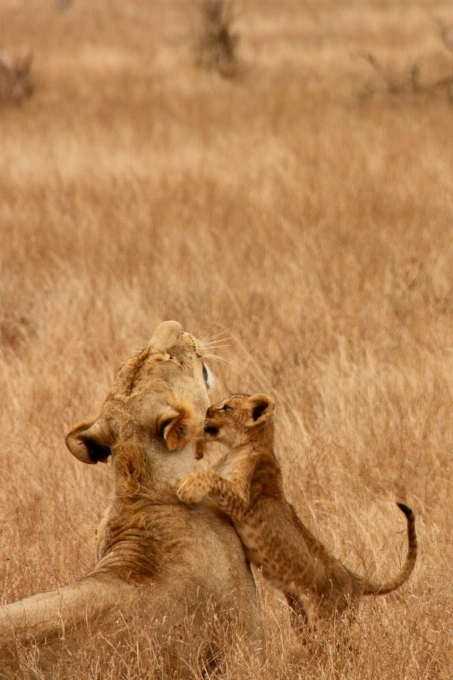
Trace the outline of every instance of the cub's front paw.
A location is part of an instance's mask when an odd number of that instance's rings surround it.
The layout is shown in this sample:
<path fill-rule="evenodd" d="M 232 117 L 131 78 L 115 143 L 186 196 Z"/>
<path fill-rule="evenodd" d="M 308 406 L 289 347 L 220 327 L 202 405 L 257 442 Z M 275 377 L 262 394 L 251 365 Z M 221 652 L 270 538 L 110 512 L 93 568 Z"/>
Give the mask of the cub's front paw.
<path fill-rule="evenodd" d="M 201 501 L 207 493 L 206 486 L 199 477 L 199 473 L 194 472 L 190 474 L 180 482 L 177 488 L 176 493 L 179 500 L 185 503 L 197 503 Z"/>
<path fill-rule="evenodd" d="M 202 471 L 191 473 L 180 482 L 177 488 L 176 493 L 179 500 L 185 503 L 198 503 L 212 490 L 212 471 Z"/>

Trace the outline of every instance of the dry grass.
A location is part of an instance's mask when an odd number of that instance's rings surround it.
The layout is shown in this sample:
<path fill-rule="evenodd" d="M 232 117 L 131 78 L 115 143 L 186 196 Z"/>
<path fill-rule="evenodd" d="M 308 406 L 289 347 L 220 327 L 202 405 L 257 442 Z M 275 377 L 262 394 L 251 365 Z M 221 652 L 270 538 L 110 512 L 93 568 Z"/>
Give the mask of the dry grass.
<path fill-rule="evenodd" d="M 416 510 L 421 549 L 417 571 L 398 595 L 364 602 L 347 646 L 334 631 L 300 650 L 298 666 L 287 658 L 293 641 L 284 603 L 261 583 L 269 651 L 263 678 L 446 679 L 453 675 L 452 497 L 453 397 L 453 164 L 452 109 L 444 97 L 423 95 L 394 99 L 385 94 L 366 102 L 355 96 L 369 76 L 369 66 L 352 57 L 364 49 L 402 69 L 424 55 L 431 67 L 419 77 L 436 80 L 446 63 L 431 12 L 453 25 L 453 4 L 437 2 L 247 2 L 237 22 L 243 68 L 239 81 L 228 81 L 194 68 L 190 54 L 195 8 L 190 2 L 130 0 L 126 3 L 80 0 L 65 14 L 50 4 L 9 0 L 0 9 L 0 42 L 6 50 L 22 44 L 34 52 L 35 96 L 19 108 L 4 108 L 0 114 L 0 258 L 0 361 L 2 446 L 0 456 L 0 601 L 8 602 L 70 581 L 88 572 L 94 561 L 94 530 L 110 490 L 105 466 L 84 467 L 66 452 L 62 438 L 70 425 L 99 406 L 118 363 L 143 344 L 159 321 L 173 317 L 198 336 L 225 331 L 231 339 L 224 355 L 234 363 L 214 365 L 219 380 L 213 399 L 235 390 L 267 390 L 277 401 L 278 446 L 288 493 L 306 523 L 352 568 L 376 577 L 396 572 L 405 552 L 404 522 L 393 501 L 405 501 Z M 140 656 L 131 639 L 130 654 L 118 649 L 103 657 L 88 647 L 81 650 L 70 673 L 56 668 L 52 678 L 143 678 Z M 227 678 L 257 678 L 256 670 L 230 649 Z"/>

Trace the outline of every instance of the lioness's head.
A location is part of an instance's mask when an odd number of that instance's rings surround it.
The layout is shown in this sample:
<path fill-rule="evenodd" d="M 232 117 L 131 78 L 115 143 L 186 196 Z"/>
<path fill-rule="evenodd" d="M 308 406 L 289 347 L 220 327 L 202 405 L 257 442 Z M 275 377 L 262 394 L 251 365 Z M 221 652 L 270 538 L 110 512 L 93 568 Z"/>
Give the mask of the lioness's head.
<path fill-rule="evenodd" d="M 204 430 L 206 441 L 217 441 L 230 447 L 234 447 L 244 445 L 264 427 L 270 421 L 274 407 L 274 401 L 266 394 L 259 393 L 251 396 L 239 394 L 231 396 L 207 409 Z"/>
<path fill-rule="evenodd" d="M 113 453 L 133 441 L 135 445 L 143 448 L 152 445 L 154 451 L 164 453 L 181 451 L 190 442 L 195 441 L 202 430 L 205 410 L 208 405 L 207 389 L 209 385 L 210 374 L 203 360 L 204 350 L 199 340 L 183 330 L 178 322 L 168 321 L 159 325 L 145 348 L 137 355 L 126 361 L 117 373 L 110 391 L 98 415 L 87 419 L 74 426 L 66 437 L 66 444 L 70 452 L 83 462 L 92 464 L 106 460 Z"/>

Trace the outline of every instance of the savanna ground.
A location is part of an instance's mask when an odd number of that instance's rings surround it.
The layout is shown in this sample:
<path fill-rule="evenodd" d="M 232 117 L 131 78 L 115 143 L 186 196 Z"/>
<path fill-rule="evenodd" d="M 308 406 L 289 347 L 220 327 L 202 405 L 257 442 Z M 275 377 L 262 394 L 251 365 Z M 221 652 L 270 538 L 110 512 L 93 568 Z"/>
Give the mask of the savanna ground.
<path fill-rule="evenodd" d="M 198 337 L 220 333 L 230 339 L 220 354 L 230 362 L 211 364 L 218 378 L 213 401 L 231 391 L 266 391 L 276 399 L 277 443 L 288 495 L 303 519 L 349 567 L 377 578 L 397 571 L 406 551 L 405 524 L 393 501 L 402 500 L 415 509 L 420 543 L 419 565 L 399 594 L 363 602 L 348 645 L 339 643 L 334 631 L 302 649 L 298 667 L 291 666 L 286 653 L 294 645 L 285 604 L 261 583 L 269 661 L 262 678 L 399 678 L 451 678 L 453 674 L 453 606 L 451 520 L 453 509 L 453 134 L 453 105 L 441 87 L 391 95 L 382 79 L 357 53 L 370 51 L 388 68 L 403 75 L 416 59 L 424 86 L 453 72 L 453 54 L 442 44 L 433 14 L 453 25 L 452 2 L 336 2 L 245 1 L 233 27 L 240 36 L 238 76 L 229 80 L 194 67 L 192 48 L 197 29 L 197 6 L 192 2 L 75 0 L 72 11 L 63 12 L 49 0 L 3 0 L 0 11 L 0 43 L 12 53 L 32 49 L 35 95 L 20 106 L 0 107 L 0 361 L 2 446 L 0 456 L 0 588 L 2 604 L 65 584 L 87 573 L 94 564 L 94 530 L 109 495 L 107 467 L 82 465 L 65 450 L 64 436 L 71 424 L 99 407 L 119 363 L 141 347 L 161 320 L 175 318 Z M 72 678 L 143 678 L 139 656 L 115 649 L 108 661 L 82 648 Z M 254 678 L 257 672 L 232 651 L 227 677 Z M 35 662 L 24 659 L 24 678 Z M 53 678 L 68 678 L 56 667 Z"/>

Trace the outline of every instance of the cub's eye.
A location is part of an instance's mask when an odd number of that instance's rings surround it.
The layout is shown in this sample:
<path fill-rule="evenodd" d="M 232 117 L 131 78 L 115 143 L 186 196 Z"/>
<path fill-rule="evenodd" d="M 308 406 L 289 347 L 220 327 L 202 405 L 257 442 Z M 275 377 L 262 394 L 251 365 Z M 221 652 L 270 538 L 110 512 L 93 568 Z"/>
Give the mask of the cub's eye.
<path fill-rule="evenodd" d="M 219 410 L 224 411 L 231 410 L 231 408 L 228 404 L 224 404 Z"/>

